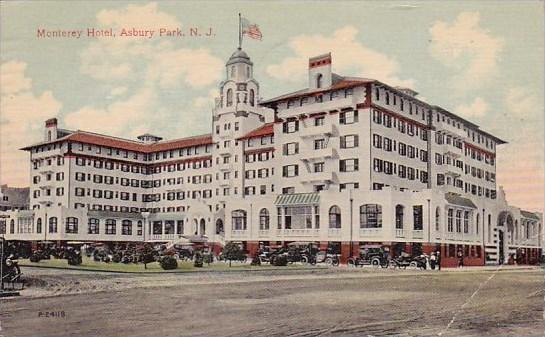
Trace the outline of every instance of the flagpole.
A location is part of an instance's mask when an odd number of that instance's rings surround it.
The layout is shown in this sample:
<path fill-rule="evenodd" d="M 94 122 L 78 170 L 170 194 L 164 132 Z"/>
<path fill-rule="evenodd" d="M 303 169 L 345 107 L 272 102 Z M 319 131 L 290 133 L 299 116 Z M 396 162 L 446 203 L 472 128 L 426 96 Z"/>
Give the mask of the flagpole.
<path fill-rule="evenodd" d="M 242 41 L 242 35 L 241 18 L 241 13 L 239 13 L 239 45 L 238 49 L 241 49 Z"/>

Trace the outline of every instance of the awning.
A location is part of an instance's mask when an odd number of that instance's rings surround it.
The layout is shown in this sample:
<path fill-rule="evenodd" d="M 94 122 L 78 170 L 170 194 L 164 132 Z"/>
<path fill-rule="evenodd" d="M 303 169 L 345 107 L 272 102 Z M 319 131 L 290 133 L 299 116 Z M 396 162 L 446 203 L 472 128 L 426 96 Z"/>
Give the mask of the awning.
<path fill-rule="evenodd" d="M 319 193 L 315 192 L 316 193 L 306 193 L 286 194 L 278 195 L 275 202 L 275 205 L 280 206 L 307 205 L 315 205 L 319 204 L 320 198 Z"/>
<path fill-rule="evenodd" d="M 520 210 L 520 212 L 523 217 L 532 219 L 536 220 L 540 220 L 540 218 L 534 213 L 528 211 Z"/>
<path fill-rule="evenodd" d="M 446 201 L 450 204 L 455 205 L 456 205 L 468 208 L 472 208 L 477 209 L 477 207 L 470 199 L 462 197 L 460 195 L 452 193 L 446 193 L 445 196 Z"/>

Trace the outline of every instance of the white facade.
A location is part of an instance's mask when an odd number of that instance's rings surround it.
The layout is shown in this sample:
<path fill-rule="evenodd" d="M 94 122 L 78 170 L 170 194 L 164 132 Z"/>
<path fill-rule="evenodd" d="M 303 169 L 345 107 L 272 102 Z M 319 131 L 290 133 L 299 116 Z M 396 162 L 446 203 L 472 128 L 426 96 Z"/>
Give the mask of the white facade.
<path fill-rule="evenodd" d="M 168 141 L 152 135 L 143 135 L 136 141 L 58 128 L 56 119 L 46 121 L 44 142 L 27 147 L 31 164 L 31 212 L 10 212 L 3 215 L 6 239 L 74 241 L 168 241 L 181 235 L 206 236 L 210 242 L 241 241 L 246 243 L 300 241 L 351 243 L 377 242 L 382 244 L 417 243 L 430 247 L 437 244 L 480 247 L 478 255 L 491 261 L 504 260 L 519 247 L 538 249 L 542 244 L 542 217 L 507 205 L 504 194 L 496 186 L 496 146 L 505 142 L 481 130 L 478 126 L 443 109 L 418 100 L 413 90 L 391 87 L 375 80 L 338 76 L 331 71 L 331 54 L 322 55 L 309 60 L 309 88 L 261 102 L 259 84 L 253 77 L 253 64 L 244 51 L 237 49 L 226 64 L 226 79 L 220 83 L 210 134 Z"/>

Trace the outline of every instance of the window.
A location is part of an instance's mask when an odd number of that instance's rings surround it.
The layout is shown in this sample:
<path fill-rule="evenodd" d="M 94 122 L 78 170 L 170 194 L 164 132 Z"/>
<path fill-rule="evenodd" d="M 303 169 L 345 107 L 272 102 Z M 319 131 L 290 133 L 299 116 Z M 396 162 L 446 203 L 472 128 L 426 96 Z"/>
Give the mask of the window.
<path fill-rule="evenodd" d="M 416 205 L 418 206 L 413 206 L 413 216 L 414 226 L 414 230 L 423 230 L 423 207 L 420 205 Z"/>
<path fill-rule="evenodd" d="M 357 123 L 358 121 L 358 111 L 347 111 L 345 112 L 341 112 L 339 116 L 339 123 L 342 124 L 350 124 Z"/>
<path fill-rule="evenodd" d="M 382 148 L 382 136 L 375 134 L 373 134 L 373 146 L 377 148 Z M 401 146 L 401 143 L 400 144 Z"/>
<path fill-rule="evenodd" d="M 359 140 L 358 135 L 345 135 L 347 136 L 342 136 L 340 139 L 340 144 L 341 148 L 353 148 L 358 147 Z"/>
<path fill-rule="evenodd" d="M 71 234 L 77 234 L 78 232 L 78 218 L 72 217 L 68 217 L 66 221 L 66 233 Z"/>
<path fill-rule="evenodd" d="M 264 208 L 260 210 L 259 216 L 260 226 L 260 230 L 269 230 L 270 220 L 270 218 L 269 213 L 267 209 Z"/>
<path fill-rule="evenodd" d="M 299 144 L 297 143 L 288 143 L 283 145 L 283 154 L 286 155 L 294 155 L 299 153 Z"/>
<path fill-rule="evenodd" d="M 358 166 L 358 159 L 343 159 L 345 160 L 340 160 L 340 171 L 343 172 L 351 172 L 358 171 L 359 167 Z"/>
<path fill-rule="evenodd" d="M 318 173 L 320 172 L 324 172 L 324 162 L 320 162 L 318 163 L 314 163 L 314 172 Z"/>
<path fill-rule="evenodd" d="M 314 149 L 317 150 L 326 148 L 326 143 L 325 139 L 317 139 L 315 140 L 314 141 Z"/>
<path fill-rule="evenodd" d="M 316 79 L 316 88 L 322 88 L 322 84 L 323 76 L 322 74 L 317 74 Z"/>
<path fill-rule="evenodd" d="M 226 100 L 226 106 L 228 107 L 233 105 L 233 93 L 232 89 L 228 89 L 227 91 Z"/>
<path fill-rule="evenodd" d="M 375 88 L 375 98 L 377 101 L 380 100 L 380 93 L 379 88 Z"/>
<path fill-rule="evenodd" d="M 88 234 L 99 234 L 99 219 L 93 218 L 89 218 L 88 221 Z"/>
<path fill-rule="evenodd" d="M 115 235 L 116 233 L 116 220 L 114 219 L 106 219 L 105 226 L 105 234 L 111 235 Z"/>
<path fill-rule="evenodd" d="M 464 232 L 465 234 L 469 233 L 469 211 L 464 211 Z"/>
<path fill-rule="evenodd" d="M 253 106 L 254 106 L 255 98 L 255 94 L 253 89 L 250 89 L 250 99 L 249 97 L 250 105 Z"/>
<path fill-rule="evenodd" d="M 453 209 L 450 209 L 449 207 L 447 214 L 447 231 L 449 232 L 453 232 Z"/>
<path fill-rule="evenodd" d="M 396 216 L 395 220 L 396 225 L 396 229 L 403 229 L 404 224 L 403 223 L 404 211 L 404 207 L 401 205 L 396 205 L 395 212 Z"/>
<path fill-rule="evenodd" d="M 53 217 L 49 218 L 49 226 L 48 231 L 49 229 L 49 233 L 57 233 L 57 217 Z"/>
<path fill-rule="evenodd" d="M 329 228 L 331 228 L 336 229 L 341 228 L 341 212 L 339 207 L 337 206 L 332 206 L 329 210 Z"/>
<path fill-rule="evenodd" d="M 132 221 L 130 220 L 123 220 L 122 223 L 122 235 L 132 235 Z"/>
<path fill-rule="evenodd" d="M 298 176 L 298 165 L 285 165 L 287 166 L 283 166 L 283 177 L 293 177 Z"/>
<path fill-rule="evenodd" d="M 293 121 L 288 121 L 283 123 L 283 133 L 293 133 L 298 131 L 299 129 L 299 122 L 296 120 L 291 120 Z"/>
<path fill-rule="evenodd" d="M 381 205 L 375 204 L 367 204 L 360 206 L 360 228 L 382 228 L 382 209 Z"/>
<path fill-rule="evenodd" d="M 461 210 L 457 210 L 456 213 L 456 231 L 457 233 L 461 233 L 461 222 L 462 212 Z"/>
<path fill-rule="evenodd" d="M 37 233 L 41 233 L 42 231 L 42 220 L 43 219 L 39 218 L 38 217 L 36 227 L 36 231 Z M 5 230 L 1 233 L 5 234 Z"/>
<path fill-rule="evenodd" d="M 247 228 L 247 220 L 246 211 L 242 210 L 234 210 L 236 211 L 232 211 L 232 221 L 233 229 L 236 230 L 246 230 Z"/>
<path fill-rule="evenodd" d="M 314 120 L 314 126 L 320 126 L 324 125 L 325 119 L 325 117 L 316 117 Z"/>

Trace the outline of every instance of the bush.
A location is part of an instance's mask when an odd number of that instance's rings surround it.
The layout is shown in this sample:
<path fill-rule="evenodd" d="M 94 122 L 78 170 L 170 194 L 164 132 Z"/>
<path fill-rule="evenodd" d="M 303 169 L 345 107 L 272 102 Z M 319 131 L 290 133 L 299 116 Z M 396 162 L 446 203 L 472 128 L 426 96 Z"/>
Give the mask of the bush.
<path fill-rule="evenodd" d="M 112 262 L 117 263 L 121 262 L 121 257 L 122 259 L 121 255 L 116 253 L 117 254 L 114 254 L 112 258 Z"/>
<path fill-rule="evenodd" d="M 40 256 L 37 254 L 32 254 L 30 257 L 30 262 L 34 262 L 33 263 L 41 261 L 40 260 Z"/>
<path fill-rule="evenodd" d="M 209 265 L 209 264 L 213 263 L 213 255 L 210 253 L 206 254 L 204 254 L 203 258 L 203 262 Z"/>
<path fill-rule="evenodd" d="M 81 265 L 82 263 L 82 259 L 81 255 L 77 254 L 78 255 L 74 254 L 74 255 L 68 257 L 67 261 L 69 265 L 75 265 L 73 266 Z"/>
<path fill-rule="evenodd" d="M 224 246 L 223 250 L 222 255 L 224 259 L 229 261 L 229 266 L 231 266 L 231 261 L 234 260 L 241 260 L 241 255 L 243 255 L 243 253 L 238 243 L 233 242 L 229 242 Z"/>
<path fill-rule="evenodd" d="M 287 266 L 288 262 L 287 257 L 284 255 L 278 255 L 274 260 L 274 266 Z"/>
<path fill-rule="evenodd" d="M 203 255 L 199 252 L 197 252 L 194 256 L 194 267 L 199 267 L 197 268 L 203 267 Z"/>
<path fill-rule="evenodd" d="M 161 268 L 165 270 L 169 270 L 176 269 L 178 266 L 177 259 L 172 256 L 170 256 L 166 255 L 168 256 L 163 256 L 159 261 Z"/>

